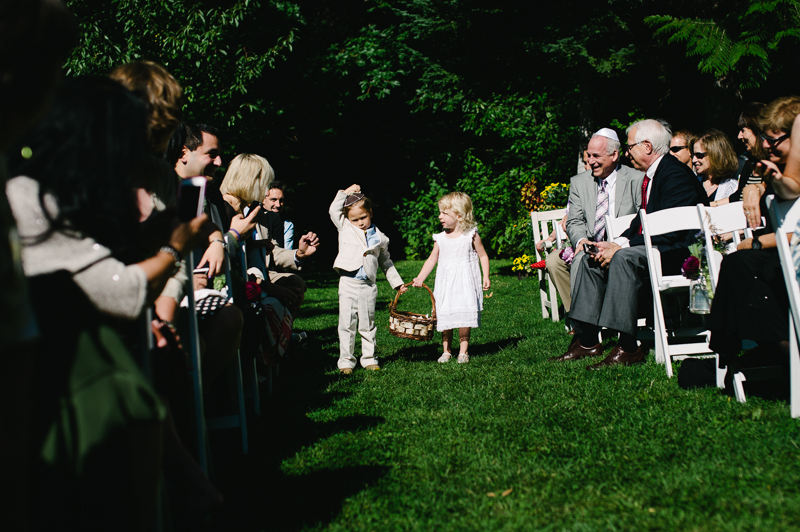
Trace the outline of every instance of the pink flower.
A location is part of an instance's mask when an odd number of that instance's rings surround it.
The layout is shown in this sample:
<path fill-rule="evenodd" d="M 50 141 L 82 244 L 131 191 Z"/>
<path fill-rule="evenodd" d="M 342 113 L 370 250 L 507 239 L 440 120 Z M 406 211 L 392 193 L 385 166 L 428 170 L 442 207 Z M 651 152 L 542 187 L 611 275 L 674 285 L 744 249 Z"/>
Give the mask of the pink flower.
<path fill-rule="evenodd" d="M 573 261 L 575 254 L 574 248 L 570 247 L 566 247 L 559 252 L 559 256 L 566 264 L 570 265 Z"/>
<path fill-rule="evenodd" d="M 257 301 L 260 296 L 262 291 L 260 286 L 255 282 L 249 281 L 245 283 L 245 291 L 246 299 L 251 302 Z"/>
<path fill-rule="evenodd" d="M 691 256 L 687 258 L 682 266 L 682 274 L 687 278 L 691 279 L 695 279 L 698 275 L 700 268 L 700 261 L 696 256 Z"/>

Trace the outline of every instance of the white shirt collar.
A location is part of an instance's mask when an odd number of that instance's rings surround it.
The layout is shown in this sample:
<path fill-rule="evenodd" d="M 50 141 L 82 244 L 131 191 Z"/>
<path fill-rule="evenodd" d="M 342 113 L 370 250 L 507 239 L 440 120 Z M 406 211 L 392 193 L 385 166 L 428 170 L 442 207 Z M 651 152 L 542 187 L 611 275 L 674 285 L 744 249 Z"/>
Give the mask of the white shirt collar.
<path fill-rule="evenodd" d="M 656 171 L 661 160 L 663 159 L 664 155 L 660 155 L 656 160 L 648 169 L 646 172 L 647 177 L 651 179 L 653 178 Z"/>

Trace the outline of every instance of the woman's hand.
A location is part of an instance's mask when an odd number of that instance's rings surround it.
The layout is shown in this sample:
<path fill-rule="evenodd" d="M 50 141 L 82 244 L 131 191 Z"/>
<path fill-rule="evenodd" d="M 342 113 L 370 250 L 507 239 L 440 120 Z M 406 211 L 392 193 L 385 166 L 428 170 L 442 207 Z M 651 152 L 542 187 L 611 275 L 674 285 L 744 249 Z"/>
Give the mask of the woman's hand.
<path fill-rule="evenodd" d="M 215 240 L 210 243 L 197 267 L 202 268 L 207 264 L 209 269 L 208 278 L 211 278 L 221 274 L 223 271 L 225 256 L 225 247 L 223 243 Z"/>
<path fill-rule="evenodd" d="M 360 193 L 361 189 L 360 185 L 356 184 L 351 185 L 351 186 L 344 190 L 345 193 L 349 195 L 355 193 Z"/>
<path fill-rule="evenodd" d="M 204 226 L 208 219 L 207 215 L 204 214 L 187 222 L 179 222 L 173 230 L 169 243 L 172 247 L 182 255 L 200 245 L 207 234 L 205 230 Z"/>
<path fill-rule="evenodd" d="M 263 207 L 258 206 L 252 210 L 246 218 L 241 213 L 234 216 L 231 221 L 231 228 L 241 235 L 242 239 L 246 239 L 258 223 L 254 220 Z"/>
<path fill-rule="evenodd" d="M 413 279 L 412 284 L 413 287 L 421 288 L 423 285 L 424 280 L 418 277 Z"/>
<path fill-rule="evenodd" d="M 743 205 L 743 209 L 748 225 L 748 227 L 753 228 L 759 227 L 761 224 L 760 201 L 763 194 L 763 190 L 761 186 L 753 184 L 754 185 L 747 185 L 743 190 L 742 197 Z"/>
<path fill-rule="evenodd" d="M 483 290 L 487 290 L 490 288 L 491 284 L 491 282 L 488 276 L 484 276 L 483 281 Z"/>

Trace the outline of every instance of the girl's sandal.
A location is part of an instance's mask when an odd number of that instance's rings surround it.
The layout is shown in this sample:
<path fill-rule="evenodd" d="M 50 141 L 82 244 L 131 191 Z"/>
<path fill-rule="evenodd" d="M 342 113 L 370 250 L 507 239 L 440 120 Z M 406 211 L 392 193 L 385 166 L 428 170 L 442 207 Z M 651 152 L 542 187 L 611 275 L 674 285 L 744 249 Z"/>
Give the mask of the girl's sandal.
<path fill-rule="evenodd" d="M 437 360 L 438 363 L 442 363 L 442 364 L 446 363 L 450 361 L 452 355 L 449 353 L 443 353 Z"/>
<path fill-rule="evenodd" d="M 469 362 L 469 355 L 465 354 L 459 354 L 457 360 L 458 363 L 461 364 Z"/>

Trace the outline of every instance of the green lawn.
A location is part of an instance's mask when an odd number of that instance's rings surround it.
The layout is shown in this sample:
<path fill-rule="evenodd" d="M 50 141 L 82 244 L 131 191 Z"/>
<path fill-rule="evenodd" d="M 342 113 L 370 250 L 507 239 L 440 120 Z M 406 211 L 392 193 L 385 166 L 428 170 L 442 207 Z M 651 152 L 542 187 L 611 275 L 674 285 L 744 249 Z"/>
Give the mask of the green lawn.
<path fill-rule="evenodd" d="M 440 337 L 427 344 L 393 338 L 388 331 L 388 305 L 394 292 L 381 280 L 377 317 L 381 372 L 356 371 L 347 377 L 336 371 L 337 278 L 324 271 L 312 274 L 304 310 L 295 327 L 310 334 L 306 347 L 283 362 L 273 397 L 262 397 L 263 416 L 251 420 L 251 452 L 242 458 L 233 430 L 213 437 L 212 449 L 218 472 L 217 482 L 229 502 L 211 523 L 220 530 L 797 530 L 800 526 L 800 420 L 791 420 L 787 403 L 752 398 L 743 405 L 713 389 L 683 391 L 652 359 L 644 366 L 589 372 L 582 369 L 593 361 L 555 364 L 546 358 L 564 352 L 569 340 L 562 324 L 541 320 L 537 280 L 512 277 L 508 260 L 492 262 L 492 297 L 485 300 L 482 328 L 473 331 L 470 364 L 437 364 Z M 426 312 L 430 305 L 426 292 L 414 290 L 401 299 L 401 307 Z M 405 280 L 412 279 L 422 262 L 406 261 L 396 265 Z"/>

